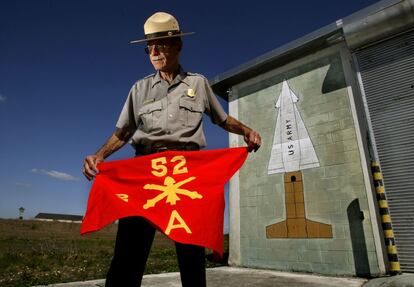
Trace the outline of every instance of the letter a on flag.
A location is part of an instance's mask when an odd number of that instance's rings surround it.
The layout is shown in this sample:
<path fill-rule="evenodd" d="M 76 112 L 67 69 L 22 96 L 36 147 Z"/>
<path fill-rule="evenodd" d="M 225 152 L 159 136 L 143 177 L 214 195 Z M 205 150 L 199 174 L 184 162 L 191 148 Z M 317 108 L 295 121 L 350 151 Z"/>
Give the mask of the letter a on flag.
<path fill-rule="evenodd" d="M 81 230 L 81 234 L 93 232 L 98 230 L 118 219 L 131 216 L 143 216 L 158 229 L 174 241 L 207 247 L 222 255 L 223 249 L 224 185 L 242 165 L 247 157 L 247 148 L 227 148 L 214 150 L 198 151 L 168 151 L 130 159 L 98 163 L 99 172 L 94 181 L 89 196 L 87 208 Z"/>

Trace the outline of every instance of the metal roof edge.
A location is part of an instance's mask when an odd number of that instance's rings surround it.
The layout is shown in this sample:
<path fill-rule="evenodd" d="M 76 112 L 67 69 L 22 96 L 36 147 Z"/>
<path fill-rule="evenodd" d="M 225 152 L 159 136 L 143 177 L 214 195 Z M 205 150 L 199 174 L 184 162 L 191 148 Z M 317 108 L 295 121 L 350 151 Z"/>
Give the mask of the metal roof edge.
<path fill-rule="evenodd" d="M 357 12 L 343 19 L 343 28 L 346 41 L 349 48 L 354 51 L 365 47 L 389 37 L 411 29 L 414 27 L 414 0 L 383 0 Z"/>

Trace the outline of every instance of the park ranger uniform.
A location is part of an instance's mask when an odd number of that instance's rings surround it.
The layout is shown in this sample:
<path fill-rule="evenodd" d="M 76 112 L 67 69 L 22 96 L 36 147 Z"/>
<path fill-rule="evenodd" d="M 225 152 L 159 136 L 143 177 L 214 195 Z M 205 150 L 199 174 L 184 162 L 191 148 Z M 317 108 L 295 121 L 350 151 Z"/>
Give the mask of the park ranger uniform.
<path fill-rule="evenodd" d="M 180 72 L 170 84 L 161 78 L 160 71 L 136 82 L 131 89 L 116 126 L 120 128 L 135 131 L 131 138 L 131 142 L 135 149 L 137 155 L 144 155 L 167 150 L 197 150 L 206 146 L 202 123 L 203 113 L 209 115 L 213 123 L 218 124 L 224 123 L 227 116 L 210 87 L 206 78 L 201 75 L 187 72 L 180 68 Z M 155 228 L 142 217 L 128 217 L 119 220 L 114 256 L 106 280 L 106 286 L 140 286 L 148 255 L 154 238 Z M 182 284 L 183 287 L 192 286 L 202 287 L 206 285 L 205 265 L 205 252 L 204 247 L 179 243 L 175 243 Z"/>
<path fill-rule="evenodd" d="M 206 78 L 198 74 L 185 72 L 182 68 L 171 84 L 162 79 L 159 72 L 136 82 L 131 89 L 116 126 L 120 128 L 125 128 L 136 131 L 132 136 L 131 141 L 138 154 L 147 154 L 168 149 L 181 150 L 192 150 L 206 147 L 206 142 L 203 130 L 202 119 L 203 113 L 209 115 L 213 123 L 218 124 L 224 123 L 227 116 L 210 87 Z"/>

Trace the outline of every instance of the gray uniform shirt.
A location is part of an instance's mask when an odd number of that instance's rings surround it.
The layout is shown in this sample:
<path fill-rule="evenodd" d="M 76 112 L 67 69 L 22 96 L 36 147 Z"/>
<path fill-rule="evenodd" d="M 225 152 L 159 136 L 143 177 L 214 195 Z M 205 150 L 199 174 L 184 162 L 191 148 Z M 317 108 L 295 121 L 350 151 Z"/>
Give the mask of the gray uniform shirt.
<path fill-rule="evenodd" d="M 202 121 L 203 112 L 208 114 L 214 124 L 221 124 L 226 120 L 227 116 L 215 95 L 213 93 L 207 80 L 204 76 L 198 74 L 186 72 L 181 69 L 179 74 L 175 78 L 171 84 L 162 79 L 159 72 L 138 81 L 133 85 L 119 117 L 116 127 L 121 128 L 126 128 L 135 131 L 131 138 L 132 144 L 137 150 L 148 148 L 155 143 L 175 144 L 188 143 L 193 143 L 197 144 L 201 147 L 206 147 L 206 142 L 203 130 Z"/>

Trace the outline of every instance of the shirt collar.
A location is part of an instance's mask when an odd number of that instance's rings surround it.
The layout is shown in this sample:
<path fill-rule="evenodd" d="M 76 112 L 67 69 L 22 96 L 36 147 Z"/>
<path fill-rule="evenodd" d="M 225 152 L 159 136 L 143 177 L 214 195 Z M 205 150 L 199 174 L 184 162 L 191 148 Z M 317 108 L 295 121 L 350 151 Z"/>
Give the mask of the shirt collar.
<path fill-rule="evenodd" d="M 180 83 L 181 82 L 182 82 L 189 86 L 189 83 L 187 77 L 187 73 L 180 65 L 180 70 L 178 75 L 177 75 L 173 81 L 170 86 L 172 86 Z M 163 80 L 160 74 L 160 71 L 157 71 L 154 75 L 152 79 L 152 87 L 159 83 Z"/>

